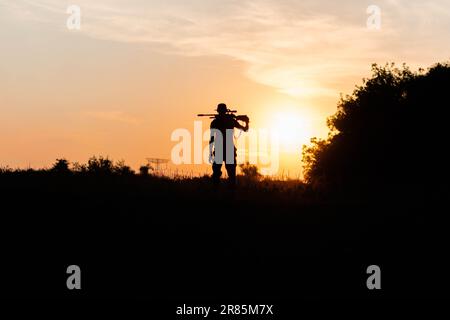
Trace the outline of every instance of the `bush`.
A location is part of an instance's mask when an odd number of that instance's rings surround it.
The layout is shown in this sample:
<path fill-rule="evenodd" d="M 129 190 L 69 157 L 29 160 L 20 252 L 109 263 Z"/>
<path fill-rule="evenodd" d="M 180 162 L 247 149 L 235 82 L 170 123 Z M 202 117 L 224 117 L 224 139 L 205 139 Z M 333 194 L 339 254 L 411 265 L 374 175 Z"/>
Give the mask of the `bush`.
<path fill-rule="evenodd" d="M 239 166 L 244 177 L 249 180 L 253 181 L 257 181 L 261 178 L 261 174 L 259 173 L 258 168 L 256 165 L 252 165 L 248 163 L 246 163 L 239 165 Z"/>
<path fill-rule="evenodd" d="M 122 161 L 118 161 L 113 167 L 113 172 L 120 175 L 133 175 L 135 172 L 127 165 L 126 165 L 124 160 L 120 160 Z"/>
<path fill-rule="evenodd" d="M 150 169 L 152 169 L 150 165 L 142 165 L 139 169 L 139 174 L 143 176 L 148 176 L 149 174 Z"/>

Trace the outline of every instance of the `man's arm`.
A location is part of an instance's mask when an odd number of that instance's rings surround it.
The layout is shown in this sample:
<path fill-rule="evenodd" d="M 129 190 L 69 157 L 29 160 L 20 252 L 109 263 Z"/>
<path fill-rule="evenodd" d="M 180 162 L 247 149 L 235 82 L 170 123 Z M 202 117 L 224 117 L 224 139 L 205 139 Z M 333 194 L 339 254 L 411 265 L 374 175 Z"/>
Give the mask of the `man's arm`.
<path fill-rule="evenodd" d="M 249 129 L 249 122 L 245 122 L 245 126 L 241 125 L 236 119 L 235 122 L 234 127 L 238 129 L 243 130 L 245 132 L 247 132 Z"/>

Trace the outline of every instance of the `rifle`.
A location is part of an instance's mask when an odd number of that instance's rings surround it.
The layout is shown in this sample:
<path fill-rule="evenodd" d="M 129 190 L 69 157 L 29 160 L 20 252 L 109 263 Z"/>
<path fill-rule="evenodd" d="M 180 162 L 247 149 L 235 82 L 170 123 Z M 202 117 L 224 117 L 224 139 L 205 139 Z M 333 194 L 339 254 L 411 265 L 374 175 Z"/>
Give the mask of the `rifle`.
<path fill-rule="evenodd" d="M 242 121 L 248 123 L 249 121 L 249 117 L 246 115 L 236 115 L 234 114 L 238 112 L 235 110 L 227 110 L 226 115 L 227 115 L 231 116 L 237 120 Z M 196 116 L 201 117 L 208 117 L 211 119 L 215 119 L 220 115 L 218 114 L 199 114 Z"/>

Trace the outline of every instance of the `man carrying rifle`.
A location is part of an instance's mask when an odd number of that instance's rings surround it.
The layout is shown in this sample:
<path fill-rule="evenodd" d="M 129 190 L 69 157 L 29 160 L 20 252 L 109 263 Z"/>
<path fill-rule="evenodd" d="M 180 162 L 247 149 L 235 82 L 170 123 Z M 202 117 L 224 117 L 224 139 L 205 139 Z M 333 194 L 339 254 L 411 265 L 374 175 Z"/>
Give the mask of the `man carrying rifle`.
<path fill-rule="evenodd" d="M 217 111 L 218 114 L 214 116 L 214 120 L 211 122 L 210 129 L 210 141 L 209 145 L 210 151 L 210 161 L 212 164 L 213 173 L 212 177 L 214 183 L 219 183 L 222 172 L 222 165 L 224 161 L 228 177 L 229 184 L 234 186 L 236 182 L 236 169 L 237 165 L 236 160 L 237 154 L 237 150 L 234 144 L 234 128 L 236 128 L 247 132 L 249 128 L 249 118 L 246 116 L 237 116 L 233 114 L 234 111 L 229 110 L 225 103 L 218 104 Z M 241 125 L 238 121 L 241 121 L 245 122 L 245 126 Z"/>

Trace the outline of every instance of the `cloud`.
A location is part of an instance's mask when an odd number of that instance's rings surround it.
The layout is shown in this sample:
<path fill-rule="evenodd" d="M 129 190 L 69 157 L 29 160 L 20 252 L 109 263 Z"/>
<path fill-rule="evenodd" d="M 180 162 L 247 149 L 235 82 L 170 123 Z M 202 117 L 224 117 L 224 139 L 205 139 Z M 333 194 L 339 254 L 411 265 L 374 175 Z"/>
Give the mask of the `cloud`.
<path fill-rule="evenodd" d="M 331 4 L 327 1 L 258 0 L 224 1 L 209 0 L 173 1 L 131 0 L 126 2 L 114 0 L 104 1 L 76 0 L 82 11 L 82 32 L 88 36 L 99 39 L 132 43 L 145 43 L 162 45 L 164 52 L 189 56 L 220 55 L 244 62 L 246 66 L 245 75 L 256 82 L 273 87 L 281 92 L 302 98 L 314 96 L 336 96 L 343 83 L 348 79 L 360 78 L 366 74 L 372 62 L 386 62 L 400 59 L 412 65 L 435 62 L 442 58 L 435 51 L 444 52 L 450 48 L 447 42 L 449 30 L 450 2 L 437 0 L 432 3 L 418 0 L 403 1 L 397 0 L 380 0 L 378 4 L 382 10 L 382 31 L 376 32 L 366 29 L 366 7 L 359 1 L 349 0 Z M 64 6 L 60 1 L 52 0 L 30 1 L 14 1 L 0 0 L 17 11 L 21 8 L 29 13 L 24 18 L 30 19 L 31 12 L 35 12 L 34 17 L 41 20 L 45 17 L 50 21 L 61 20 L 61 15 L 66 15 Z"/>

